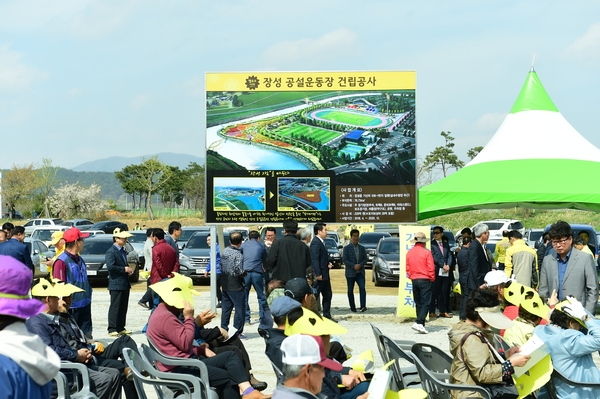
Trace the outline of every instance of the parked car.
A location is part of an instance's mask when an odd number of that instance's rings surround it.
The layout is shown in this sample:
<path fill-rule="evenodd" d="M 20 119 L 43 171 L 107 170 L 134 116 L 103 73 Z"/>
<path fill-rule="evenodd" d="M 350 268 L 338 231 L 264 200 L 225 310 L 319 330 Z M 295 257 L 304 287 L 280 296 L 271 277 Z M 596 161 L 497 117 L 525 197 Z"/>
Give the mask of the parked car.
<path fill-rule="evenodd" d="M 88 281 L 97 281 L 108 282 L 108 270 L 105 264 L 105 255 L 108 250 L 113 244 L 113 239 L 112 234 L 100 234 L 85 238 L 84 245 L 80 255 L 86 264 L 87 268 Z M 134 272 L 130 277 L 130 282 L 135 282 L 139 281 L 140 262 L 138 254 L 130 243 L 126 243 L 125 250 L 129 266 L 133 268 Z"/>
<path fill-rule="evenodd" d="M 90 220 L 86 219 L 71 219 L 67 220 L 64 220 L 61 224 L 65 226 L 69 226 L 69 227 L 73 226 L 81 229 L 81 226 L 85 226 L 94 224 L 94 222 Z"/>
<path fill-rule="evenodd" d="M 182 231 L 181 235 L 177 241 L 178 246 L 181 252 L 187 243 L 189 239 L 195 232 L 200 231 L 204 231 L 209 232 L 210 228 L 209 226 L 182 226 Z"/>
<path fill-rule="evenodd" d="M 342 268 L 342 262 L 340 250 L 342 247 L 336 244 L 335 240 L 328 238 L 323 239 L 324 244 L 327 249 L 329 257 L 329 262 L 333 264 L 333 268 Z"/>
<path fill-rule="evenodd" d="M 336 246 L 338 246 L 342 244 L 338 233 L 336 232 L 338 231 L 328 231 L 327 234 L 327 238 L 333 239 L 336 243 Z"/>
<path fill-rule="evenodd" d="M 64 231 L 68 229 L 68 226 L 58 225 L 60 226 L 42 226 L 35 229 L 31 234 L 31 238 L 42 240 L 45 244 L 49 247 L 52 240 L 52 234 L 57 231 Z"/>
<path fill-rule="evenodd" d="M 233 226 L 232 227 L 228 227 L 224 229 L 224 234 L 228 235 L 233 232 L 238 232 L 242 234 L 242 237 L 243 241 L 247 241 L 250 230 L 251 229 L 247 227 Z"/>
<path fill-rule="evenodd" d="M 489 229 L 490 234 L 488 240 L 490 242 L 496 242 L 502 240 L 502 232 L 505 230 L 518 230 L 521 234 L 525 235 L 525 229 L 523 225 L 520 220 L 504 219 L 492 219 L 494 220 L 483 221 L 478 223 L 483 223 L 487 225 Z"/>
<path fill-rule="evenodd" d="M 143 270 L 145 263 L 145 258 L 143 249 L 147 238 L 145 230 L 133 230 L 128 232 L 133 235 L 127 239 L 127 240 L 138 254 L 140 266 Z"/>
<path fill-rule="evenodd" d="M 592 251 L 594 254 L 598 253 L 599 244 L 595 229 L 591 226 L 586 224 L 570 224 L 572 230 L 572 234 L 574 238 L 578 237 L 581 232 L 586 232 L 589 237 L 588 241 L 588 245 L 592 246 L 594 250 Z M 551 223 L 544 228 L 544 233 L 548 232 L 551 226 Z"/>
<path fill-rule="evenodd" d="M 541 239 L 543 235 L 544 229 L 538 228 L 529 228 L 531 229 L 527 229 L 524 235 L 523 239 L 526 241 L 527 245 L 533 248 L 537 249 L 541 243 Z"/>
<path fill-rule="evenodd" d="M 399 283 L 400 265 L 400 255 L 399 251 L 400 247 L 399 238 L 395 237 L 383 238 L 379 242 L 376 249 L 376 254 L 373 261 L 372 280 L 376 286 L 380 286 L 383 283 Z"/>
<path fill-rule="evenodd" d="M 376 251 L 377 246 L 380 240 L 385 237 L 391 237 L 390 233 L 384 232 L 366 232 L 361 235 L 359 239 L 359 243 L 365 247 L 367 254 L 367 265 L 372 267 L 373 261 Z"/>
<path fill-rule="evenodd" d="M 23 225 L 25 229 L 25 235 L 27 236 L 31 235 L 33 231 L 37 228 L 44 226 L 57 226 L 61 224 L 63 220 L 56 218 L 38 218 L 36 219 L 32 219 L 28 221 Z"/>
<path fill-rule="evenodd" d="M 77 227 L 81 230 L 100 230 L 104 231 L 104 233 L 108 234 L 112 234 L 117 227 L 122 231 L 129 231 L 127 224 L 118 221 L 110 220 L 108 221 L 103 221 L 99 222 L 89 225 L 84 225 Z"/>
<path fill-rule="evenodd" d="M 210 248 L 207 243 L 207 238 L 210 232 L 206 230 L 202 230 L 196 232 L 190 237 L 180 255 L 179 259 L 181 267 L 181 274 L 183 274 L 194 279 L 199 279 L 204 278 L 204 274 L 210 258 Z M 220 245 L 220 249 L 229 245 L 229 239 L 228 235 L 224 235 L 225 245 Z M 218 240 L 213 240 L 214 242 Z"/>
<path fill-rule="evenodd" d="M 46 244 L 42 241 L 36 238 L 26 237 L 24 243 L 28 248 L 34 267 L 34 277 L 43 277 L 47 275 L 48 271 L 47 267 L 44 262 L 49 258 L 54 257 L 54 252 L 50 250 Z"/>

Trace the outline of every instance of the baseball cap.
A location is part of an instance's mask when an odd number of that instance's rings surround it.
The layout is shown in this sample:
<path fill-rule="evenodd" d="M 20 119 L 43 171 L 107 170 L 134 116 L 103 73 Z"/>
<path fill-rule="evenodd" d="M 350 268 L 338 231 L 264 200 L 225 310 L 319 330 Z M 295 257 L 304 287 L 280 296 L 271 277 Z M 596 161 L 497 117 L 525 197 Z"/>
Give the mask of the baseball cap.
<path fill-rule="evenodd" d="M 491 287 L 499 285 L 507 282 L 510 280 L 503 271 L 499 270 L 492 270 L 485 275 L 484 280 L 488 287 Z"/>
<path fill-rule="evenodd" d="M 286 315 L 293 309 L 301 307 L 299 302 L 287 296 L 282 296 L 274 299 L 270 307 L 271 313 L 274 317 L 278 317 Z"/>
<path fill-rule="evenodd" d="M 51 240 L 50 245 L 55 245 L 61 240 L 59 239 L 63 239 L 64 232 L 62 231 L 55 231 L 51 236 L 52 239 Z"/>
<path fill-rule="evenodd" d="M 21 319 L 27 319 L 42 312 L 46 305 L 42 302 L 36 299 L 31 298 L 30 293 L 30 289 L 33 279 L 33 273 L 25 264 L 10 256 L 0 255 L 0 275 L 3 277 L 0 280 L 0 315 L 12 316 Z"/>
<path fill-rule="evenodd" d="M 304 278 L 294 278 L 287 281 L 285 285 L 284 292 L 286 296 L 296 300 L 296 301 L 301 302 L 307 294 L 312 294 L 313 292 L 306 279 Z"/>
<path fill-rule="evenodd" d="M 321 337 L 308 335 L 296 334 L 284 339 L 280 347 L 282 354 L 282 363 L 290 365 L 297 365 L 318 364 L 328 369 L 338 372 L 342 370 L 342 365 L 338 362 L 332 359 L 327 358 Z"/>
<path fill-rule="evenodd" d="M 133 237 L 133 234 L 130 233 L 126 231 L 121 231 L 121 229 L 117 227 L 117 228 L 114 229 L 113 233 L 113 237 L 120 238 L 126 238 Z"/>
<path fill-rule="evenodd" d="M 503 314 L 500 305 L 492 307 L 479 307 L 475 308 L 481 318 L 486 323 L 492 327 L 499 329 L 507 329 L 513 326 L 514 323 L 507 317 Z"/>
<path fill-rule="evenodd" d="M 82 233 L 79 229 L 75 227 L 71 227 L 63 233 L 63 237 L 67 243 L 76 241 L 81 238 L 84 238 L 89 237 L 90 233 Z"/>
<path fill-rule="evenodd" d="M 414 243 L 420 242 L 418 243 L 427 243 L 428 241 L 427 237 L 426 236 L 423 232 L 417 232 L 416 234 L 415 232 L 413 239 L 410 241 Z"/>

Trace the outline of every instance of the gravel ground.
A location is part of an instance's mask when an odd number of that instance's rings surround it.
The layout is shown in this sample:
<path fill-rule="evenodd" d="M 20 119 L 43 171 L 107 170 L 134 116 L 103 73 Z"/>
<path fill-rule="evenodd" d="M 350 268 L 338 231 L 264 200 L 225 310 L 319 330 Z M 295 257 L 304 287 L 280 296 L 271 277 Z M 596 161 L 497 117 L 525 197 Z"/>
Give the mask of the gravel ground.
<path fill-rule="evenodd" d="M 348 327 L 349 333 L 339 337 L 341 341 L 352 349 L 354 357 L 368 349 L 373 350 L 376 365 L 381 367 L 382 363 L 369 322 L 375 324 L 385 334 L 394 339 L 412 340 L 431 344 L 448 351 L 447 332 L 452 324 L 458 321 L 458 316 L 448 319 L 436 319 L 427 324 L 428 334 L 418 334 L 410 328 L 415 320 L 394 317 L 398 297 L 390 295 L 375 295 L 368 291 L 367 304 L 368 310 L 364 313 L 353 313 L 349 311 L 346 294 L 334 293 L 332 304 L 332 313 L 342 326 Z M 244 343 L 252 362 L 253 373 L 257 379 L 268 382 L 269 387 L 263 392 L 270 394 L 275 387 L 275 377 L 269 361 L 264 352 L 264 341 L 257 332 L 258 320 L 256 294 L 251 290 L 250 303 L 252 314 L 252 324 L 245 327 L 244 333 L 248 338 Z M 143 294 L 145 283 L 135 286 L 131 293 L 126 328 L 133 332 L 132 337 L 136 342 L 147 342 L 145 336 L 141 331 L 149 316 L 149 311 L 136 304 Z M 109 296 L 106 288 L 94 287 L 92 313 L 94 338 L 108 342 L 114 340 L 107 334 L 107 314 L 109 302 Z M 195 309 L 197 313 L 210 308 L 210 299 L 207 286 L 195 287 L 204 293 L 195 299 Z M 208 327 L 219 325 L 220 309 L 217 309 L 218 316 Z M 152 390 L 146 390 L 150 398 L 157 398 Z M 355 359 L 351 359 L 345 364 L 351 364 Z"/>

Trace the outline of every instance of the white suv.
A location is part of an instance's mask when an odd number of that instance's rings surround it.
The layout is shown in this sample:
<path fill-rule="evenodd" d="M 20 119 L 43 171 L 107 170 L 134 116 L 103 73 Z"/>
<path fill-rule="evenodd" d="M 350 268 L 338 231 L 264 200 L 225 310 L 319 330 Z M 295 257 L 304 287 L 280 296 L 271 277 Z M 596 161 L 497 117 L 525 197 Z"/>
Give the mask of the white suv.
<path fill-rule="evenodd" d="M 494 220 L 483 221 L 478 223 L 483 223 L 487 225 L 489 229 L 490 234 L 488 242 L 493 242 L 502 240 L 502 232 L 505 230 L 511 231 L 512 230 L 518 230 L 521 234 L 525 234 L 525 229 L 523 225 L 520 220 L 500 219 L 492 219 Z"/>
<path fill-rule="evenodd" d="M 59 226 L 62 222 L 62 220 L 57 218 L 40 218 L 36 219 L 32 219 L 28 221 L 23 225 L 25 230 L 25 235 L 30 236 L 34 230 L 40 227 L 45 226 Z"/>

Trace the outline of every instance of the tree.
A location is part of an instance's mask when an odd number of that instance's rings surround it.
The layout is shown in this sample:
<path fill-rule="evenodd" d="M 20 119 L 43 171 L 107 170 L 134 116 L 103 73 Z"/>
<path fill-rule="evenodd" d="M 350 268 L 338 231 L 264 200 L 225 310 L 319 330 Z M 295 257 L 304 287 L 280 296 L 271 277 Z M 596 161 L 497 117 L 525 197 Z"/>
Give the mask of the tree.
<path fill-rule="evenodd" d="M 47 219 L 50 215 L 48 204 L 48 199 L 57 182 L 57 173 L 59 168 L 52 165 L 52 159 L 48 158 L 43 158 L 42 163 L 38 171 L 38 176 L 40 184 L 40 195 L 44 205 L 44 215 Z"/>
<path fill-rule="evenodd" d="M 477 146 L 472 148 L 467 151 L 467 155 L 471 160 L 475 158 L 483 149 L 485 147 L 481 146 Z"/>
<path fill-rule="evenodd" d="M 205 203 L 205 167 L 192 161 L 184 171 L 186 173 L 187 177 L 186 181 L 183 186 L 183 190 L 189 207 L 195 209 L 204 209 Z"/>
<path fill-rule="evenodd" d="M 92 184 L 88 187 L 81 186 L 77 183 L 73 184 L 64 184 L 55 190 L 55 194 L 49 197 L 47 202 L 50 212 L 63 218 L 70 218 L 93 214 L 98 212 L 102 212 L 108 209 L 109 205 L 107 201 L 99 199 L 99 194 L 102 188 L 98 185 Z"/>
<path fill-rule="evenodd" d="M 426 157 L 423 167 L 430 172 L 438 166 L 441 170 L 443 177 L 447 177 L 447 172 L 452 168 L 457 170 L 464 167 L 464 162 L 458 159 L 457 155 L 453 151 L 454 145 L 454 139 L 451 135 L 451 132 L 443 132 L 442 130 L 441 135 L 445 141 L 445 145 L 437 147 L 429 154 Z"/>
<path fill-rule="evenodd" d="M 2 181 L 2 188 L 3 198 L 10 210 L 15 209 L 19 206 L 25 206 L 31 203 L 39 186 L 39 178 L 33 163 L 21 166 L 14 164 L 11 170 L 5 172 Z"/>

